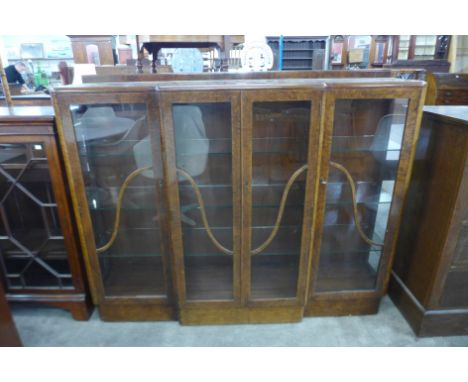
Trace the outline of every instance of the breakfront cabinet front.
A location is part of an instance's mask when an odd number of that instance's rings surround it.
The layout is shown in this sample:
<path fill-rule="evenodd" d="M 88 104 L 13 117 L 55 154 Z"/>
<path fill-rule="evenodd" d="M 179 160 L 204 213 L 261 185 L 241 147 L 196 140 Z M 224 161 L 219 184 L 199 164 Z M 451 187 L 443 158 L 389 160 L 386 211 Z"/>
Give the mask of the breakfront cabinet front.
<path fill-rule="evenodd" d="M 56 90 L 54 100 L 61 122 L 61 138 L 67 158 L 68 175 L 75 187 L 73 198 L 79 222 L 80 236 L 85 247 L 95 301 L 99 305 L 102 318 L 112 320 L 178 318 L 182 324 L 214 323 L 287 322 L 300 321 L 305 314 L 354 314 L 375 312 L 387 283 L 387 275 L 415 137 L 423 82 L 388 80 L 287 80 L 201 81 L 95 85 Z"/>
<path fill-rule="evenodd" d="M 319 146 L 319 131 L 320 89 L 316 83 L 304 87 L 268 89 L 265 82 L 259 84 L 257 89 L 246 89 L 235 83 L 201 91 L 189 85 L 185 88 L 168 84 L 159 86 L 162 124 L 168 169 L 167 175 L 174 245 L 175 268 L 180 306 L 180 319 L 182 323 L 264 322 L 298 321 L 302 318 L 307 274 L 309 231 L 312 215 L 314 171 L 306 171 L 317 163 L 317 152 L 311 148 Z"/>
<path fill-rule="evenodd" d="M 4 284 L 5 292 L 9 301 L 35 303 L 44 303 L 70 310 L 75 319 L 84 320 L 88 319 L 91 311 L 91 305 L 87 290 L 80 249 L 75 236 L 67 185 L 64 179 L 61 157 L 56 140 L 53 110 L 49 107 L 17 107 L 15 108 L 0 108 L 0 283 Z"/>

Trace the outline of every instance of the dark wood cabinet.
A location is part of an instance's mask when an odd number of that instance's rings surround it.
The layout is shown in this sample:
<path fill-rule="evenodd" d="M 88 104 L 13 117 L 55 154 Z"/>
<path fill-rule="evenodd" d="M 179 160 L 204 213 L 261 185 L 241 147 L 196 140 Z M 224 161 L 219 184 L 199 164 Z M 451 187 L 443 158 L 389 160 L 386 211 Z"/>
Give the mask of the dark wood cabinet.
<path fill-rule="evenodd" d="M 447 60 L 451 39 L 451 35 L 397 35 L 393 37 L 393 61 L 404 60 Z"/>
<path fill-rule="evenodd" d="M 71 42 L 74 61 L 77 64 L 113 65 L 115 65 L 113 48 L 112 35 L 69 35 Z"/>
<path fill-rule="evenodd" d="M 22 343 L 15 325 L 5 293 L 2 285 L 0 282 L 0 347 L 15 347 L 22 346 Z"/>
<path fill-rule="evenodd" d="M 378 68 L 387 63 L 388 58 L 389 36 L 385 35 L 333 35 L 330 39 L 330 49 L 329 60 L 330 68 L 334 70 L 351 69 L 355 69 Z"/>
<path fill-rule="evenodd" d="M 424 82 L 392 79 L 279 79 L 272 80 L 180 81 L 98 84 L 57 89 L 53 95 L 62 147 L 78 220 L 78 231 L 83 245 L 94 297 L 104 320 L 178 319 L 183 324 L 218 323 L 289 322 L 301 320 L 304 315 L 375 313 L 386 286 L 406 183 L 409 175 L 424 87 Z"/>
<path fill-rule="evenodd" d="M 464 73 L 428 73 L 427 78 L 428 86 L 426 100 L 426 105 L 468 105 L 468 74 Z"/>
<path fill-rule="evenodd" d="M 413 173 L 409 187 L 408 199 L 403 216 L 403 222 L 397 247 L 390 288 L 390 295 L 418 336 L 468 334 L 468 106 L 426 106 L 416 153 Z"/>
<path fill-rule="evenodd" d="M 415 69 L 420 68 L 424 69 L 429 73 L 448 73 L 450 68 L 450 63 L 447 58 L 448 58 L 451 36 L 447 35 L 397 35 L 388 37 L 393 40 L 391 55 L 391 63 L 384 64 L 384 67 L 393 68 L 400 68 Z"/>
<path fill-rule="evenodd" d="M 45 303 L 69 309 L 75 319 L 85 320 L 89 317 L 90 304 L 86 291 L 85 281 L 68 198 L 69 194 L 64 178 L 61 156 L 56 141 L 53 109 L 49 107 L 18 107 L 10 109 L 0 107 L 0 277 L 5 286 L 8 301 Z"/>

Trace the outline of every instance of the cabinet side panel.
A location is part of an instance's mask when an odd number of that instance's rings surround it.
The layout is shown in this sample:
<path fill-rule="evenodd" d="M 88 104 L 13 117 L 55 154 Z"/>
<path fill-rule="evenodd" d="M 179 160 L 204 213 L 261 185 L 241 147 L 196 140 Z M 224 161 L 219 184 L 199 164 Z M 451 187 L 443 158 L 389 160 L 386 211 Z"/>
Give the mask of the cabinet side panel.
<path fill-rule="evenodd" d="M 396 273 L 421 303 L 426 304 L 435 282 L 435 273 L 441 262 L 446 260 L 441 257 L 456 199 L 456 191 L 459 186 L 462 167 L 463 150 L 458 143 L 458 138 L 455 130 L 450 126 L 435 118 L 425 115 L 417 150 L 412 178 L 408 196 L 408 202 L 404 214 L 394 267 Z"/>

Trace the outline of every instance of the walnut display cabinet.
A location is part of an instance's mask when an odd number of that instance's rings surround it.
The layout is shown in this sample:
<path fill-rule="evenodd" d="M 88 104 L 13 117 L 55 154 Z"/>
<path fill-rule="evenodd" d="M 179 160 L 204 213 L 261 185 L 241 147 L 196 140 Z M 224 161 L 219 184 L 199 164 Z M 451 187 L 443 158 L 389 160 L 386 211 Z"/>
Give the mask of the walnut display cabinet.
<path fill-rule="evenodd" d="M 177 319 L 183 324 L 288 322 L 300 321 L 304 315 L 375 313 L 388 281 L 388 273 L 413 153 L 424 87 L 424 82 L 392 79 L 283 79 L 263 80 L 188 81 L 98 84 L 57 89 L 53 96 L 72 194 L 94 298 L 104 320 L 132 320 Z"/>
<path fill-rule="evenodd" d="M 53 109 L 49 107 L 17 107 L 0 109 L 0 280 L 3 284 L 7 298 L 12 302 L 44 303 L 69 310 L 75 319 L 84 320 L 89 318 L 91 308 L 78 242 L 75 238 L 75 234 L 67 188 L 62 167 L 62 161 L 56 140 Z"/>

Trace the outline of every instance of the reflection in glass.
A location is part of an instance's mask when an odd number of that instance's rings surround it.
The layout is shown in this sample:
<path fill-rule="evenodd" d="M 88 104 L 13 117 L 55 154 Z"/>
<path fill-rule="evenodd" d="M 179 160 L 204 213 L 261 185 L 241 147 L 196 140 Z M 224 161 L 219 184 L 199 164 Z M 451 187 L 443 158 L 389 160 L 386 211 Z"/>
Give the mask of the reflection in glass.
<path fill-rule="evenodd" d="M 159 214 L 156 196 L 156 178 L 161 179 L 161 174 L 156 175 L 151 168 L 154 154 L 159 161 L 161 153 L 152 153 L 144 104 L 110 104 L 108 105 L 81 105 L 71 106 L 73 120 L 89 208 L 101 270 L 105 293 L 110 296 L 143 295 L 161 296 L 165 294 L 161 248 L 161 238 Z M 119 225 L 115 227 L 117 209 L 121 211 Z M 132 173 L 136 174 L 129 182 L 128 177 Z M 123 196 L 118 194 L 124 189 Z"/>
<path fill-rule="evenodd" d="M 233 214 L 231 110 L 230 103 L 198 103 L 196 104 L 176 104 L 172 107 L 176 154 L 176 162 L 179 187 L 180 210 L 185 270 L 186 296 L 187 300 L 233 300 L 233 253 L 225 253 L 233 250 Z M 203 221 L 202 212 L 206 212 L 206 222 Z M 204 206 L 204 210 L 197 195 L 197 190 Z"/>
<path fill-rule="evenodd" d="M 327 184 L 326 205 L 322 237 L 318 277 L 316 281 L 316 290 L 321 291 L 332 291 L 374 288 L 381 255 L 383 248 L 380 244 L 384 242 L 399 161 L 406 117 L 407 100 L 382 100 L 338 100 L 336 104 L 329 175 Z M 355 198 L 353 198 L 351 186 L 347 172 L 355 187 Z M 357 211 L 357 223 L 354 211 Z"/>
<path fill-rule="evenodd" d="M 304 101 L 292 102 L 254 102 L 253 107 L 252 202 L 252 250 L 257 249 L 268 240 L 275 227 L 282 196 L 289 179 L 307 163 L 308 143 L 311 103 Z M 257 254 L 251 254 L 251 295 L 252 299 L 289 298 L 296 297 L 299 265 L 304 204 L 306 171 L 301 171 L 292 185 L 287 198 L 283 216 L 279 223 L 277 234 L 267 246 Z"/>
<path fill-rule="evenodd" d="M 46 152 L 42 143 L 0 143 L 0 263 L 5 280 L 9 289 L 22 289 L 48 287 L 64 289 L 73 287 L 64 240 L 59 223 L 56 205 L 53 192 Z"/>

